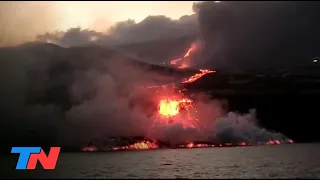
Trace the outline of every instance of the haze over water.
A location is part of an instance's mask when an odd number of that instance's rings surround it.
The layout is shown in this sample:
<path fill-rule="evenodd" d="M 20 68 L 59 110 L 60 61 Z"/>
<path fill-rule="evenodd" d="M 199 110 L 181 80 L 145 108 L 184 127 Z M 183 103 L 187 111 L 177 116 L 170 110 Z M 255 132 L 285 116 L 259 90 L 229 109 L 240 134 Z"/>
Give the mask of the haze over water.
<path fill-rule="evenodd" d="M 20 171 L 18 172 L 13 170 L 16 164 L 17 155 L 10 155 L 2 165 L 2 170 L 1 174 L 5 175 L 8 173 L 9 177 L 24 178 L 24 177 L 35 178 L 320 178 L 320 157 L 319 153 L 320 149 L 320 144 L 287 144 L 289 145 L 267 146 L 239 147 L 219 148 L 181 149 L 150 150 L 148 151 L 131 151 L 96 153 L 61 153 L 57 165 L 56 170 L 50 171 L 39 170 L 26 172 Z"/>

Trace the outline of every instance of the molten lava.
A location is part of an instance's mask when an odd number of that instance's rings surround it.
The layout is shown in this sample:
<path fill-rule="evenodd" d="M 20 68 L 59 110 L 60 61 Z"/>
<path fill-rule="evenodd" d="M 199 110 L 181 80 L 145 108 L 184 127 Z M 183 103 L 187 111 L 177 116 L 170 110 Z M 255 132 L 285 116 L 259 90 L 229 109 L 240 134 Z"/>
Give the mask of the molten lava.
<path fill-rule="evenodd" d="M 194 146 L 194 144 L 192 143 L 190 143 L 185 146 L 188 148 L 193 148 Z"/>
<path fill-rule="evenodd" d="M 89 146 L 87 147 L 83 147 L 81 150 L 84 152 L 94 152 L 98 150 L 95 146 Z"/>
<path fill-rule="evenodd" d="M 266 142 L 266 145 L 278 145 L 282 143 L 278 140 L 268 140 L 270 141 Z"/>
<path fill-rule="evenodd" d="M 295 143 L 290 139 L 286 141 L 274 140 L 270 140 L 266 142 L 258 143 L 250 143 L 246 142 L 234 143 L 214 144 L 201 143 L 197 143 L 191 142 L 189 143 L 176 146 L 173 148 L 203 148 L 224 147 L 244 146 L 263 145 L 273 145 L 288 144 Z M 83 147 L 81 150 L 84 152 L 94 152 L 99 150 L 100 151 L 108 151 L 129 150 L 143 150 L 160 149 L 159 145 L 155 142 L 144 140 L 145 141 L 140 141 L 136 143 L 130 145 L 124 146 L 117 146 L 110 148 L 105 148 L 99 149 L 94 146 Z"/>
<path fill-rule="evenodd" d="M 180 58 L 173 60 L 170 62 L 172 66 L 173 65 L 177 65 L 177 63 L 179 63 L 182 59 L 183 58 Z"/>
<path fill-rule="evenodd" d="M 195 50 L 197 47 L 198 46 L 194 43 L 192 43 L 190 48 L 189 48 L 187 52 L 184 56 L 184 58 L 189 57 L 191 52 L 195 51 Z"/>
<path fill-rule="evenodd" d="M 142 142 L 138 142 L 131 145 L 126 146 L 114 147 L 112 149 L 113 151 L 120 150 L 142 150 L 153 149 L 157 149 L 158 147 L 158 146 L 155 142 L 145 141 L 140 141 Z"/>
<path fill-rule="evenodd" d="M 205 69 L 200 69 L 199 71 L 201 72 L 197 73 L 190 77 L 182 81 L 182 83 L 191 83 L 197 80 L 207 74 L 211 73 L 215 73 L 217 71 L 213 71 Z"/>
<path fill-rule="evenodd" d="M 237 145 L 241 146 L 245 146 L 249 145 L 245 142 L 242 142 Z"/>
<path fill-rule="evenodd" d="M 184 99 L 178 100 L 164 99 L 160 100 L 158 107 L 158 113 L 162 116 L 167 118 L 172 117 L 178 115 L 181 109 L 183 108 L 187 109 L 190 105 L 189 103 L 192 103 L 192 100 L 186 98 L 182 98 Z"/>
<path fill-rule="evenodd" d="M 214 145 L 208 144 L 202 144 L 204 143 L 200 144 L 199 144 L 191 142 L 192 143 L 190 143 L 183 145 L 177 146 L 180 148 L 203 148 L 214 147 Z"/>
<path fill-rule="evenodd" d="M 186 61 L 186 57 L 187 59 L 193 51 L 194 52 L 196 50 L 197 46 L 195 43 L 192 43 L 190 48 L 188 50 L 184 55 L 182 58 L 179 58 L 171 61 L 170 64 L 179 68 L 182 69 L 190 67 L 189 63 Z"/>
<path fill-rule="evenodd" d="M 182 58 L 179 58 L 171 61 L 170 64 L 181 69 L 187 68 L 190 67 L 189 60 L 190 62 L 189 56 L 197 49 L 197 45 L 196 43 L 192 43 L 190 48 L 188 50 L 184 55 Z M 192 76 L 182 81 L 184 82 L 181 83 L 191 83 L 197 80 L 206 74 L 210 73 L 214 73 L 217 71 L 213 71 L 205 69 L 199 69 L 200 72 L 195 74 Z"/>

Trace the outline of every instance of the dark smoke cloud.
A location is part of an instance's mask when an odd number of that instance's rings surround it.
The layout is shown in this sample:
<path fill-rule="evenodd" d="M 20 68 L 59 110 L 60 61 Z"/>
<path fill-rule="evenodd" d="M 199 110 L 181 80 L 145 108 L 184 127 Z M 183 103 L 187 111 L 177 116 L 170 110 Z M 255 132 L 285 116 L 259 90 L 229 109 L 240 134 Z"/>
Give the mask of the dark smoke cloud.
<path fill-rule="evenodd" d="M 91 43 L 114 46 L 114 45 L 135 43 L 156 40 L 172 39 L 178 37 L 194 36 L 193 41 L 197 38 L 203 43 L 203 51 L 199 57 L 196 57 L 197 64 L 197 68 L 212 68 L 235 72 L 246 72 L 252 69 L 281 68 L 289 68 L 293 66 L 304 64 L 315 56 L 317 58 L 320 47 L 318 34 L 320 27 L 317 21 L 320 14 L 320 4 L 315 2 L 249 2 L 240 2 L 222 1 L 218 3 L 211 1 L 195 3 L 193 7 L 195 14 L 188 16 L 184 16 L 177 20 L 172 20 L 164 16 L 150 16 L 138 23 L 130 20 L 119 22 L 109 29 L 108 32 L 103 33 L 77 28 L 70 29 L 66 32 L 50 33 L 38 36 L 38 40 L 48 42 L 52 42 L 64 46 L 76 46 Z M 166 53 L 151 45 L 153 43 L 128 47 L 124 51 L 145 59 L 153 59 L 148 61 L 158 64 L 172 57 L 176 58 L 177 54 L 170 51 L 184 51 L 176 47 L 187 47 L 182 43 L 167 42 L 157 45 L 161 49 L 165 49 Z M 181 41 L 177 39 L 176 42 Z"/>
<path fill-rule="evenodd" d="M 77 46 L 92 43 L 108 45 L 123 44 L 143 42 L 147 41 L 163 39 L 167 39 L 185 36 L 185 35 L 196 34 L 198 31 L 197 19 L 196 15 L 186 15 L 177 20 L 173 20 L 165 16 L 149 16 L 137 24 L 134 20 L 130 20 L 119 22 L 114 25 L 110 27 L 108 31 L 104 33 L 96 32 L 92 30 L 88 30 L 79 28 L 72 28 L 65 32 L 52 33 L 48 33 L 38 36 L 37 39 L 44 42 L 51 42 L 63 46 Z"/>
<path fill-rule="evenodd" d="M 241 71 L 256 68 L 276 67 L 283 66 L 288 67 L 291 65 L 303 64 L 319 53 L 320 46 L 319 41 L 319 35 L 320 26 L 317 22 L 320 15 L 320 4 L 316 2 L 306 1 L 300 1 L 258 2 L 248 1 L 234 2 L 230 1 L 215 3 L 211 1 L 194 4 L 194 10 L 198 13 L 201 34 L 206 46 L 206 50 L 204 55 L 207 61 L 206 66 L 217 67 L 232 71 Z"/>

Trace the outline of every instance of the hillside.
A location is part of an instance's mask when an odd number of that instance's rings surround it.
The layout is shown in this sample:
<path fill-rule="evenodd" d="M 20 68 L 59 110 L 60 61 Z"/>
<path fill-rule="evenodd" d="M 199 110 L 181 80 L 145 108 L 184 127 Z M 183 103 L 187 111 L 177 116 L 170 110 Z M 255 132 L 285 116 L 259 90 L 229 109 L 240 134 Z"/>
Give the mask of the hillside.
<path fill-rule="evenodd" d="M 60 134 L 71 136 L 76 133 L 79 137 L 82 133 L 67 128 L 75 126 L 85 126 L 85 129 L 99 124 L 76 124 L 83 118 L 92 119 L 99 118 L 93 114 L 96 113 L 102 117 L 101 112 L 116 111 L 113 106 L 131 105 L 127 102 L 122 100 L 133 99 L 140 103 L 140 95 L 148 100 L 148 94 L 138 89 L 134 89 L 132 85 L 161 82 L 169 82 L 196 73 L 191 70 L 182 70 L 155 65 L 151 65 L 125 55 L 120 51 L 98 46 L 89 46 L 64 48 L 51 44 L 26 44 L 22 46 L 0 49 L 0 59 L 2 63 L 0 80 L 4 86 L 0 90 L 2 98 L 1 113 L 3 121 L 1 121 L 2 133 L 9 133 L 13 137 L 6 139 L 5 144 L 21 143 L 25 137 L 27 143 L 42 144 L 55 143 Z M 218 70 L 217 73 L 207 75 L 195 82 L 184 86 L 190 94 L 197 92 L 209 92 L 213 97 L 227 99 L 229 110 L 234 111 L 246 112 L 251 108 L 256 108 L 258 117 L 262 126 L 285 134 L 297 141 L 303 142 L 320 140 L 314 118 L 318 116 L 316 104 L 320 101 L 320 91 L 318 69 L 318 63 L 312 63 L 304 68 L 289 69 L 265 73 L 248 73 L 234 74 Z M 301 133 L 301 128 L 310 130 L 305 133 Z M 79 139 L 87 142 L 91 140 L 83 137 Z M 126 116 L 126 112 L 117 113 L 117 115 Z M 77 121 L 73 122 L 70 113 L 74 116 Z M 41 134 L 41 138 L 33 138 L 32 142 L 28 140 L 32 137 L 39 137 Z M 38 122 L 37 126 L 33 123 L 27 122 Z M 20 132 L 14 134 L 8 131 Z M 77 114 L 82 114 L 79 118 Z M 41 128 L 36 127 L 41 124 Z M 64 125 L 67 129 L 63 129 Z"/>
<path fill-rule="evenodd" d="M 159 73 L 164 75 L 182 77 L 193 74 L 196 71 L 188 70 L 183 70 L 156 65 L 148 64 L 133 58 L 127 56 L 119 51 L 98 46 L 88 46 L 65 48 L 60 47 L 53 44 L 36 44 L 30 43 L 18 47 L 4 48 L 0 49 L 0 57 L 4 74 L 10 77 L 15 68 L 19 68 L 19 74 L 22 76 L 20 80 L 27 84 L 28 102 L 31 103 L 41 102 L 43 104 L 54 102 L 61 105 L 65 108 L 72 107 L 71 98 L 67 96 L 70 87 L 82 73 L 86 73 L 86 71 L 97 71 L 101 73 L 114 73 L 118 74 L 119 72 L 113 72 L 115 69 L 109 67 L 115 67 L 120 70 L 124 70 L 129 68 L 145 72 L 152 72 Z M 128 78 L 128 82 L 133 77 L 129 72 L 125 72 L 123 78 Z M 9 81 L 9 79 L 2 75 L 4 81 Z"/>

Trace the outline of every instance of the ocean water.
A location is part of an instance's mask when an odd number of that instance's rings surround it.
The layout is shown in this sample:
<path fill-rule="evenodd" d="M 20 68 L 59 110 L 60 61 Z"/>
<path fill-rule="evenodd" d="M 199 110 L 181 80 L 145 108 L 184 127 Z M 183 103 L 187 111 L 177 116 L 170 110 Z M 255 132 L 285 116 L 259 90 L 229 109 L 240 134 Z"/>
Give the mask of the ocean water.
<path fill-rule="evenodd" d="M 49 171 L 42 170 L 39 163 L 36 171 L 20 171 L 14 170 L 18 156 L 19 155 L 13 154 L 1 160 L 1 177 L 18 178 L 320 178 L 320 144 L 288 144 L 284 145 L 278 145 L 243 147 L 210 148 L 190 149 L 169 149 L 138 151 L 107 152 L 93 153 L 61 153 L 55 170 Z"/>

